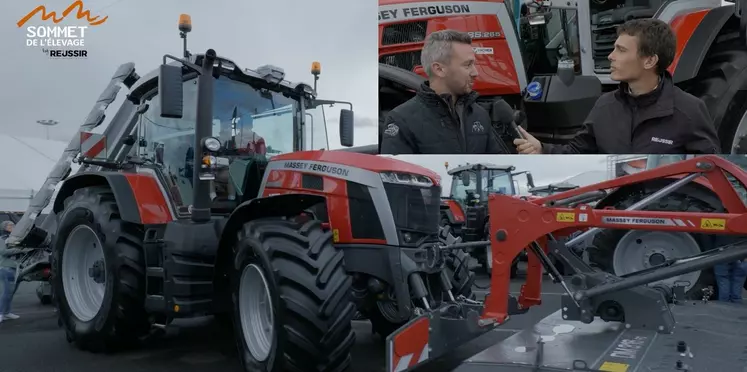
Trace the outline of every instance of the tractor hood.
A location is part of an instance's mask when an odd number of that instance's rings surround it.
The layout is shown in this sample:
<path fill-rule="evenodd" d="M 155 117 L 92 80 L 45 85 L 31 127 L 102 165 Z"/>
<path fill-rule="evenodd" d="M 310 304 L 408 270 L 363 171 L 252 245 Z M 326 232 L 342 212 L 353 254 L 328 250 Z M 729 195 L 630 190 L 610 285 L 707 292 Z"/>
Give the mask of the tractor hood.
<path fill-rule="evenodd" d="M 336 169 L 334 165 L 342 166 L 345 168 L 360 169 L 378 173 L 392 173 L 413 175 L 425 177 L 429 179 L 433 186 L 441 186 L 441 177 L 436 173 L 426 168 L 396 159 L 352 152 L 347 152 L 316 150 L 314 151 L 302 151 L 278 155 L 271 158 L 269 162 L 285 162 L 290 164 L 290 167 L 295 167 L 293 163 L 296 162 L 299 168 L 307 166 L 320 166 L 329 168 L 322 168 L 331 172 L 344 171 L 344 169 Z"/>

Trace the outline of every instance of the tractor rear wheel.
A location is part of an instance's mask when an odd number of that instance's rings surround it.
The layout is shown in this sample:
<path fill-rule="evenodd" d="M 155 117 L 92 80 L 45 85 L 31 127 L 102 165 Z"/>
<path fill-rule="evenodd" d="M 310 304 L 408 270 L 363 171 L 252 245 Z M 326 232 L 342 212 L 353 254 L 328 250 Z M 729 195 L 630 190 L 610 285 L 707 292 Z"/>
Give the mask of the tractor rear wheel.
<path fill-rule="evenodd" d="M 96 186 L 78 189 L 64 203 L 65 207 L 61 215 L 53 247 L 51 284 L 61 324 L 66 329 L 67 339 L 81 349 L 96 352 L 105 352 L 136 344 L 139 339 L 150 332 L 150 324 L 144 307 L 145 289 L 145 270 L 142 246 L 143 232 L 141 227 L 122 221 L 112 191 L 106 187 Z"/>
<path fill-rule="evenodd" d="M 721 144 L 721 153 L 747 153 L 747 91 L 743 89 L 747 84 L 747 52 L 739 42 L 738 31 L 731 34 L 722 34 L 712 47 L 697 76 L 692 82 L 688 82 L 686 91 L 700 98 L 704 101 L 717 128 Z"/>
<path fill-rule="evenodd" d="M 263 218 L 246 223 L 239 232 L 235 251 L 236 257 L 234 269 L 231 274 L 234 314 L 234 332 L 244 370 L 254 372 L 307 371 L 323 372 L 342 371 L 349 367 L 351 360 L 350 352 L 355 340 L 351 322 L 356 311 L 351 294 L 352 279 L 344 269 L 343 252 L 332 244 L 332 233 L 323 229 L 321 223 L 315 220 L 303 223 L 283 219 Z"/>
<path fill-rule="evenodd" d="M 592 245 L 588 250 L 590 263 L 602 270 L 617 275 L 623 275 L 642 270 L 671 260 L 695 255 L 711 248 L 705 235 L 674 232 L 605 229 L 601 231 L 594 237 Z M 704 201 L 684 193 L 674 192 L 643 209 L 647 210 L 679 212 L 713 212 L 714 208 Z M 704 289 L 709 286 L 717 290 L 712 269 L 686 273 L 660 282 L 670 286 L 685 285 L 686 299 L 702 299 Z M 623 210 L 654 192 L 654 188 L 625 195 L 614 205 L 615 209 Z"/>

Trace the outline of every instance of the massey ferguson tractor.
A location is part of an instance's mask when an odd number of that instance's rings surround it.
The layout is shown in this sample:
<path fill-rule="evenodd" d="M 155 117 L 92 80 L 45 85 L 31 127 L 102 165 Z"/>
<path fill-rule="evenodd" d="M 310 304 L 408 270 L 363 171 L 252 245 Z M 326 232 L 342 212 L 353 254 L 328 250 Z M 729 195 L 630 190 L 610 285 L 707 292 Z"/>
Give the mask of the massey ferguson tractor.
<path fill-rule="evenodd" d="M 317 100 L 314 87 L 285 81 L 282 69 L 270 65 L 250 71 L 208 49 L 204 54 L 190 54 L 186 49 L 186 35 L 191 29 L 191 19 L 183 14 L 178 25 L 185 42 L 184 57 L 166 55 L 160 68 L 143 76 L 136 75 L 133 64 L 122 65 L 43 187 L 18 225 L 9 244 L 19 248 L 52 245 L 52 283 L 61 324 L 69 341 L 82 350 L 109 351 L 133 344 L 176 319 L 212 314 L 233 327 L 244 371 L 342 371 L 350 364 L 350 350 L 356 338 L 350 322 L 357 310 L 369 317 L 375 332 L 387 336 L 416 316 L 432 312 L 458 318 L 471 304 L 471 277 L 467 267 L 439 244 L 438 223 L 441 188 L 439 176 L 430 170 L 394 159 L 354 153 L 310 149 L 313 141 L 326 140 L 325 124 L 309 120 L 324 104 L 343 102 Z M 50 198 L 55 182 L 63 181 L 52 207 L 57 228 L 49 231 L 33 224 L 37 212 Z M 92 132 L 104 119 L 103 112 L 120 90 L 119 83 L 127 87 L 127 98 L 101 134 Z M 344 146 L 353 145 L 353 111 L 341 110 L 339 135 Z M 82 165 L 75 174 L 69 175 L 72 160 Z M 311 73 L 319 76 L 320 66 L 314 62 Z"/>
<path fill-rule="evenodd" d="M 617 26 L 628 20 L 642 18 L 656 18 L 671 24 L 678 41 L 676 57 L 668 69 L 676 85 L 705 101 L 718 131 L 724 153 L 743 153 L 747 146 L 747 101 L 743 87 L 747 82 L 747 41 L 745 33 L 747 22 L 741 17 L 746 0 L 727 2 L 720 0 L 634 0 L 550 1 L 488 0 L 420 1 L 416 0 L 379 0 L 379 51 L 380 75 L 388 76 L 381 94 L 387 98 L 385 110 L 397 105 L 392 100 L 398 96 L 404 101 L 419 85 L 408 75 L 414 72 L 424 75 L 419 56 L 425 38 L 434 31 L 452 28 L 472 35 L 479 75 L 473 87 L 481 94 L 483 104 L 490 109 L 498 98 L 525 113 L 528 131 L 544 142 L 562 143 L 574 137 L 595 101 L 602 93 L 616 88 L 618 84 L 610 79 L 609 53 L 613 50 Z M 399 68 L 390 70 L 382 65 Z"/>
<path fill-rule="evenodd" d="M 465 242 L 475 242 L 487 239 L 489 226 L 487 202 L 489 194 L 496 193 L 507 195 L 518 195 L 518 186 L 515 177 L 522 174 L 526 174 L 528 187 L 534 187 L 532 175 L 528 172 L 514 172 L 515 166 L 505 166 L 486 163 L 476 163 L 456 167 L 448 170 L 448 175 L 452 177 L 450 195 L 446 198 L 442 198 L 440 226 L 450 226 L 452 234 L 461 238 Z M 492 262 L 492 256 L 490 250 L 485 247 L 476 247 L 467 250 L 485 270 L 490 275 Z M 515 264 L 511 269 L 514 276 L 517 268 Z"/>

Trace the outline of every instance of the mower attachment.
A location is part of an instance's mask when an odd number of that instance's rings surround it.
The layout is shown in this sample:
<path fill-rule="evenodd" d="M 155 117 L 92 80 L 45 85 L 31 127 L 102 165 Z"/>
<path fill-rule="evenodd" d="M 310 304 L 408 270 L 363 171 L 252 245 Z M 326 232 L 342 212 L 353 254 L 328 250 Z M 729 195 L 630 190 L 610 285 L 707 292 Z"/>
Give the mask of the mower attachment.
<path fill-rule="evenodd" d="M 568 248 L 574 243 L 601 228 L 687 232 L 709 234 L 747 235 L 747 209 L 727 175 L 743 185 L 747 185 L 747 172 L 725 159 L 715 156 L 703 156 L 616 179 L 529 201 L 498 194 L 489 195 L 489 208 L 493 262 L 491 293 L 486 299 L 483 317 L 502 323 L 509 317 L 509 300 L 510 264 L 520 252 L 526 249 L 531 252 L 526 282 L 522 288 L 518 303 L 521 310 L 540 303 L 542 266 L 563 286 L 567 293 L 563 298 L 563 319 L 591 323 L 596 316 L 604 320 L 624 322 L 627 328 L 646 328 L 666 333 L 672 330 L 674 322 L 667 303 L 678 290 L 661 285 L 651 287 L 646 285 L 682 274 L 707 268 L 719 263 L 730 262 L 747 257 L 747 241 L 721 247 L 690 257 L 666 262 L 658 266 L 621 277 L 595 271 Z M 706 213 L 639 211 L 644 207 L 698 177 L 704 177 L 724 206 L 727 213 Z M 605 195 L 607 190 L 662 178 L 678 179 L 659 191 L 643 199 L 626 210 L 598 209 L 577 202 L 581 200 L 587 202 Z M 574 274 L 569 285 L 562 279 L 548 257 L 549 252 L 564 263 Z M 568 242 L 566 238 L 580 230 L 588 230 Z M 570 209 L 568 200 L 576 206 Z"/>

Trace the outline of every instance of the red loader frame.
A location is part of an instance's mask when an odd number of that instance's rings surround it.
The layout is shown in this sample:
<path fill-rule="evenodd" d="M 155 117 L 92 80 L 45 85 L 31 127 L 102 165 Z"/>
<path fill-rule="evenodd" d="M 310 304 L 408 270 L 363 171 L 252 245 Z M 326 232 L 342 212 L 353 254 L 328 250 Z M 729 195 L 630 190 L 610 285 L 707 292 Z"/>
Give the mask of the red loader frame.
<path fill-rule="evenodd" d="M 592 269 L 567 249 L 579 236 L 567 242 L 567 236 L 580 230 L 586 230 L 582 235 L 591 234 L 599 228 L 632 229 L 730 235 L 747 235 L 747 208 L 728 176 L 744 187 L 747 183 L 747 172 L 721 157 L 709 155 L 684 161 L 538 199 L 530 200 L 495 194 L 489 196 L 490 242 L 462 243 L 444 247 L 450 249 L 467 245 L 490 244 L 493 254 L 491 290 L 484 302 L 461 306 L 459 311 L 435 311 L 416 318 L 388 338 L 388 371 L 403 371 L 435 358 L 507 321 L 510 315 L 525 313 L 530 307 L 541 303 L 542 266 L 563 286 L 567 293 L 563 298 L 563 314 L 567 319 L 591 323 L 596 316 L 609 321 L 621 321 L 634 328 L 651 328 L 664 333 L 672 332 L 674 319 L 665 301 L 672 301 L 677 292 L 672 288 L 645 285 L 688 272 L 747 257 L 747 241 L 717 248 L 692 257 L 677 260 L 621 278 Z M 705 177 L 724 205 L 724 213 L 704 213 L 644 211 L 637 210 L 699 177 Z M 610 189 L 679 175 L 683 177 L 625 210 L 594 209 L 584 203 L 603 198 Z M 510 270 L 513 259 L 525 249 L 531 252 L 526 281 L 517 300 L 509 294 Z M 570 286 L 563 280 L 547 256 L 548 251 L 564 261 L 576 273 Z"/>

